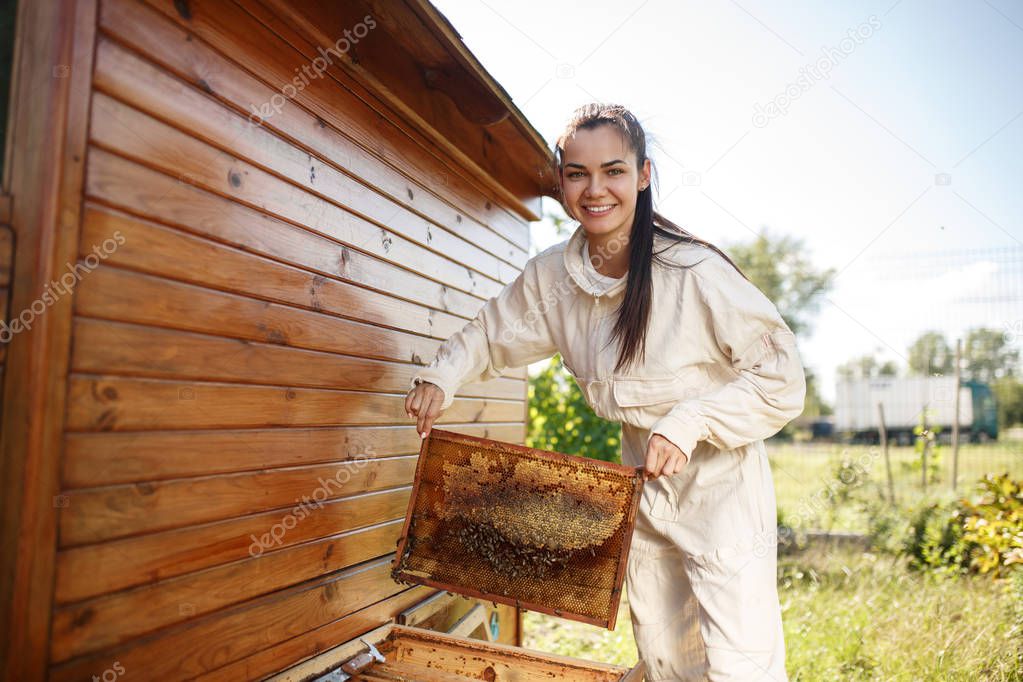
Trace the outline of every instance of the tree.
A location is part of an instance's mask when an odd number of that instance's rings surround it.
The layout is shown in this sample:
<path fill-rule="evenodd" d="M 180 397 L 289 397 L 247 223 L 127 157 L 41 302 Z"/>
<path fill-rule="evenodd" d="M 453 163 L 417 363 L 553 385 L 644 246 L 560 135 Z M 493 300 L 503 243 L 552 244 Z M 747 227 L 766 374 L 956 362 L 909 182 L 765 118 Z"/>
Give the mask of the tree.
<path fill-rule="evenodd" d="M 817 270 L 805 255 L 805 248 L 803 240 L 788 236 L 773 237 L 766 230 L 762 230 L 756 238 L 750 242 L 729 244 L 725 250 L 746 275 L 777 307 L 788 325 L 796 335 L 810 330 L 810 317 L 819 310 L 820 297 L 832 287 L 836 271 L 832 268 Z"/>
<path fill-rule="evenodd" d="M 620 462 L 621 428 L 618 423 L 604 420 L 597 416 L 588 405 L 578 385 L 564 369 L 560 354 L 556 354 L 536 376 L 530 378 L 529 393 L 529 421 L 526 446 L 557 451 L 607 461 Z"/>
<path fill-rule="evenodd" d="M 832 407 L 822 401 L 818 389 L 818 376 L 809 368 L 805 368 L 805 373 L 807 388 L 802 417 L 808 419 L 831 415 L 833 411 Z"/>
<path fill-rule="evenodd" d="M 832 268 L 817 270 L 806 256 L 803 240 L 788 236 L 772 237 L 767 230 L 763 230 L 750 242 L 729 244 L 724 249 L 743 272 L 778 308 L 779 312 L 792 331 L 798 335 L 807 333 L 811 327 L 810 319 L 819 309 L 820 297 L 832 288 L 836 270 Z M 830 414 L 831 410 L 821 399 L 815 374 L 807 368 L 807 385 L 804 415 L 813 417 Z M 788 424 L 782 432 L 790 436 L 793 426 Z"/>
<path fill-rule="evenodd" d="M 968 331 L 963 345 L 963 370 L 966 377 L 992 384 L 997 378 L 1017 376 L 1019 369 L 1020 353 L 1018 349 L 1011 347 L 1003 332 L 988 328 L 976 328 Z"/>
<path fill-rule="evenodd" d="M 871 354 L 866 354 L 850 360 L 837 367 L 836 373 L 839 378 L 848 380 L 863 379 L 871 379 L 879 377 L 893 377 L 897 375 L 897 367 L 893 361 L 880 362 L 876 356 L 876 352 Z"/>
<path fill-rule="evenodd" d="M 929 331 L 924 333 L 910 345 L 908 362 L 910 374 L 929 376 L 933 374 L 950 375 L 954 370 L 954 354 L 942 333 L 937 331 Z"/>
<path fill-rule="evenodd" d="M 1020 368 L 1020 350 L 1010 345 L 1010 340 L 1005 333 L 989 328 L 976 328 L 968 331 L 963 346 L 963 374 L 967 378 L 990 383 L 997 404 L 999 428 L 1005 429 L 1017 424 L 1023 424 L 1023 383 L 1019 380 Z"/>
<path fill-rule="evenodd" d="M 1023 424 L 1023 383 L 1014 377 L 1002 377 L 993 381 L 992 388 L 997 405 L 999 429 L 1006 429 L 1016 425 Z"/>

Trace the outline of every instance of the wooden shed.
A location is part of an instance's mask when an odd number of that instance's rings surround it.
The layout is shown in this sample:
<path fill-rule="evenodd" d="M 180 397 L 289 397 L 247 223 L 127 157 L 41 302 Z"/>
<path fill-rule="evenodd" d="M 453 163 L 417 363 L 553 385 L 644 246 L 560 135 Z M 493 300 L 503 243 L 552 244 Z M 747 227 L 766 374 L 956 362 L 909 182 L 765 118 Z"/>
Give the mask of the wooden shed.
<path fill-rule="evenodd" d="M 420 441 L 403 402 L 414 369 L 520 272 L 528 257 L 529 228 L 552 185 L 546 144 L 428 0 L 21 0 L 18 5 L 0 216 L 3 310 L 2 452 L 4 677 L 11 680 L 256 679 L 279 673 L 424 605 L 404 619 L 448 630 L 474 603 L 395 583 L 388 573 L 407 504 Z M 527 415 L 525 370 L 465 388 L 440 422 L 467 434 L 522 443 Z M 499 642 L 518 644 L 517 613 L 487 604 L 480 620 Z"/>

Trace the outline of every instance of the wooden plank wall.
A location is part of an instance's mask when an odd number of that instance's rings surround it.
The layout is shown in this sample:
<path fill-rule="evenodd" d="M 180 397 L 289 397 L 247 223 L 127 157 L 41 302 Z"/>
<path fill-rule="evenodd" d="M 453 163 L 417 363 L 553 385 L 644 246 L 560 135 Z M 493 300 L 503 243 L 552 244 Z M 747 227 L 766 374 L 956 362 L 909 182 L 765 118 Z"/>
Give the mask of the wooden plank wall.
<path fill-rule="evenodd" d="M 0 322 L 9 323 L 11 274 L 13 269 L 14 241 L 14 235 L 11 225 L 11 195 L 0 193 Z M 0 387 L 3 387 L 7 356 L 7 334 L 12 332 L 7 331 L 0 340 Z M 0 390 L 0 414 L 2 411 L 2 390 Z"/>
<path fill-rule="evenodd" d="M 0 503 L 2 507 L 0 577 L 0 675 L 9 680 L 40 680 L 46 677 L 57 539 L 58 495 L 71 330 L 72 304 L 66 267 L 76 262 L 83 188 L 85 143 L 96 24 L 96 3 L 92 0 L 41 0 L 18 3 L 8 138 L 9 155 L 4 169 L 3 188 L 10 196 L 10 220 L 14 244 L 8 316 L 24 320 L 26 328 L 14 334 L 6 348 L 0 466 Z"/>
<path fill-rule="evenodd" d="M 253 679 L 272 673 L 368 630 L 432 593 L 424 588 L 405 589 L 390 580 L 389 565 L 407 502 L 420 441 L 402 406 L 410 377 L 446 337 L 469 321 L 485 300 L 515 278 L 527 259 L 528 225 L 378 105 L 370 92 L 339 70 L 310 84 L 262 125 L 253 124 L 250 107 L 269 100 L 303 63 L 300 40 L 255 1 L 102 0 L 99 5 L 79 262 L 94 265 L 75 290 L 50 659 L 53 680 L 89 679 L 112 669 L 145 679 Z M 526 415 L 524 369 L 490 382 L 466 387 L 439 423 L 468 433 L 522 443 Z"/>

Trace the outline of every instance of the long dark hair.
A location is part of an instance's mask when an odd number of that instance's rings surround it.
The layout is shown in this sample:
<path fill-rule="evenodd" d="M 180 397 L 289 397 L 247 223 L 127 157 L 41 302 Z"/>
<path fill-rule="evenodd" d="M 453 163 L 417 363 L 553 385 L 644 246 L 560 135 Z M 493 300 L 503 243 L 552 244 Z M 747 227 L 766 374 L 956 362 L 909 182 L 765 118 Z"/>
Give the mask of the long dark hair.
<path fill-rule="evenodd" d="M 645 341 L 651 307 L 652 291 L 652 265 L 655 259 L 665 267 L 689 267 L 675 264 L 660 256 L 662 252 L 680 243 L 698 244 L 717 252 L 744 277 L 745 275 L 729 256 L 716 246 L 692 234 L 654 210 L 651 186 L 649 183 L 638 195 L 636 209 L 629 239 L 629 263 L 625 295 L 617 311 L 617 317 L 609 343 L 620 337 L 622 341 L 615 371 L 645 356 Z M 555 174 L 560 178 L 563 172 L 565 143 L 578 131 L 609 125 L 619 131 L 628 146 L 635 154 L 638 168 L 641 172 L 647 156 L 646 132 L 636 118 L 625 106 L 603 103 L 591 103 L 577 108 L 555 146 Z M 654 252 L 655 233 L 673 242 L 660 251 Z M 576 219 L 560 193 L 559 184 L 559 198 L 567 214 Z"/>

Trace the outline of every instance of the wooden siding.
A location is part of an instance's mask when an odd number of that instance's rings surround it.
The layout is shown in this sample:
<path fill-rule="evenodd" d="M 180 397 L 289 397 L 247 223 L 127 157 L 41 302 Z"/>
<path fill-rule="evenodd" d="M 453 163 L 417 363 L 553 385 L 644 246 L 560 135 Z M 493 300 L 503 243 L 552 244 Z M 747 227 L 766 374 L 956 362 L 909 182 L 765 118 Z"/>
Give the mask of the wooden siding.
<path fill-rule="evenodd" d="M 482 304 L 516 277 L 527 259 L 529 225 L 472 174 L 341 68 L 311 83 L 270 118 L 255 126 L 249 109 L 271 98 L 307 59 L 310 44 L 257 0 L 102 0 L 78 5 L 78 39 L 92 48 L 78 60 L 89 76 L 70 125 L 81 144 L 70 263 L 88 268 L 74 291 L 64 328 L 67 369 L 62 415 L 54 522 L 46 663 L 52 680 L 81 680 L 118 668 L 143 679 L 250 679 L 270 675 L 381 624 L 433 592 L 392 582 L 389 565 L 404 514 L 420 441 L 402 406 L 410 377 L 445 338 L 471 320 Z M 438 424 L 471 434 L 522 443 L 526 413 L 524 368 L 492 381 L 465 386 Z M 0 278 L 10 270 L 2 250 L 11 239 L 0 230 Z"/>
<path fill-rule="evenodd" d="M 0 613 L 3 619 L 0 660 L 4 680 L 44 680 L 47 671 L 58 512 L 65 499 L 58 494 L 73 301 L 67 290 L 54 290 L 53 283 L 69 274 L 66 268 L 77 260 L 89 99 L 96 26 L 96 3 L 92 0 L 41 0 L 18 3 L 8 136 L 9 161 L 4 170 L 3 191 L 10 196 L 10 225 L 14 239 L 9 316 L 31 318 L 31 329 L 14 334 L 6 348 L 0 467 L 2 546 L 0 553 Z"/>
<path fill-rule="evenodd" d="M 0 192 L 0 321 L 10 324 L 10 299 L 11 275 L 13 267 L 14 247 L 14 235 L 11 225 L 11 196 Z M 0 386 L 2 388 L 7 356 L 7 338 L 0 340 Z M 0 413 L 2 413 L 2 391 L 0 391 Z M 4 329 L 10 330 L 9 326 Z"/>

